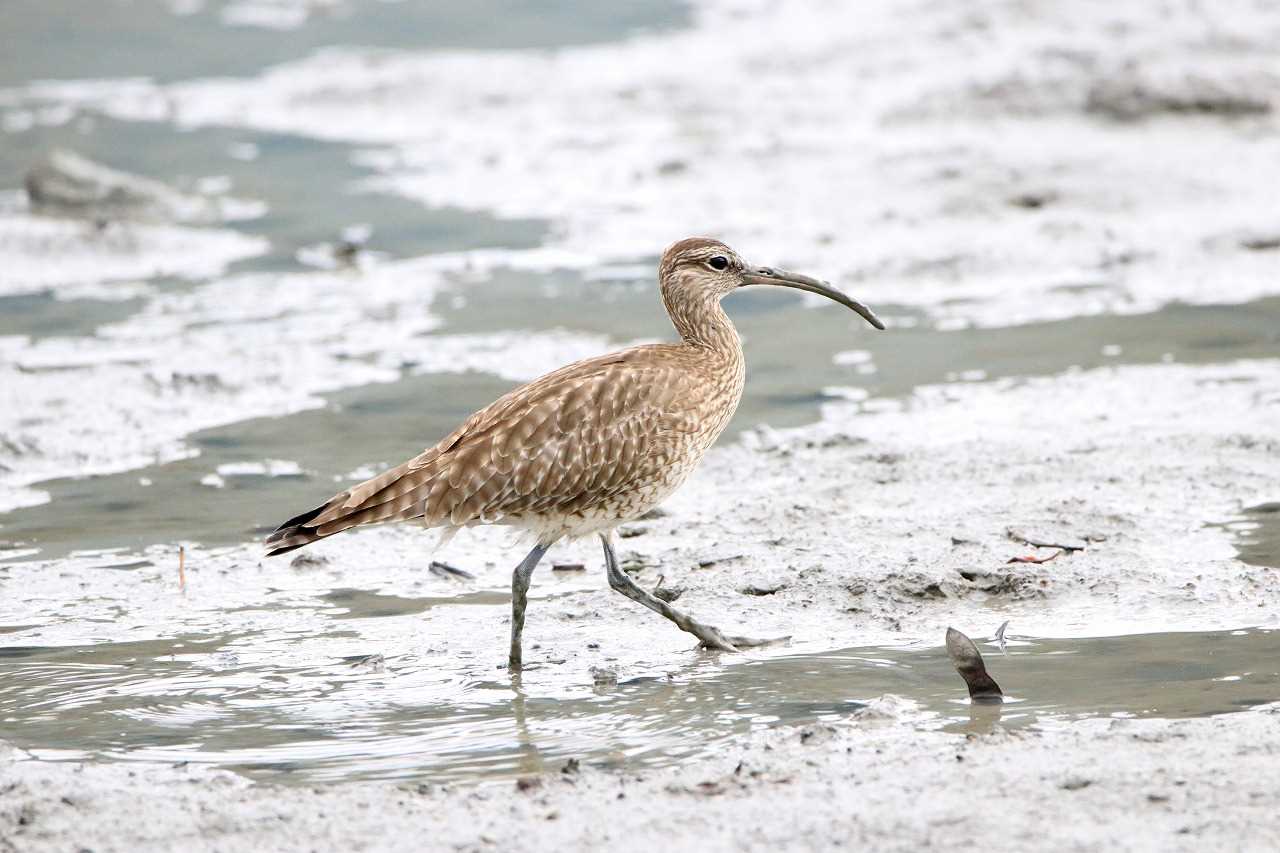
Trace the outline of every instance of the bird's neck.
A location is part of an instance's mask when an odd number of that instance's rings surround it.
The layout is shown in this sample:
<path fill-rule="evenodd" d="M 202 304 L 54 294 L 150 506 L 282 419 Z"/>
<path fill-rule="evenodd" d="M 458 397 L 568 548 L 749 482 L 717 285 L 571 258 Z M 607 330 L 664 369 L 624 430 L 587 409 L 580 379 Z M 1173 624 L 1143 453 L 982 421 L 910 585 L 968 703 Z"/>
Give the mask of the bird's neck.
<path fill-rule="evenodd" d="M 736 329 L 720 305 L 719 299 L 710 294 L 690 299 L 672 299 L 664 292 L 664 304 L 676 329 L 687 346 L 707 350 L 735 364 L 741 364 L 743 359 L 741 341 Z"/>
<path fill-rule="evenodd" d="M 704 415 L 700 440 L 703 452 L 712 445 L 731 420 L 741 399 L 745 382 L 745 362 L 740 339 L 734 326 L 714 296 L 692 300 L 670 299 L 663 293 L 668 312 L 683 341 L 683 347 L 695 356 L 694 364 L 710 381 L 702 385 L 699 402 Z"/>

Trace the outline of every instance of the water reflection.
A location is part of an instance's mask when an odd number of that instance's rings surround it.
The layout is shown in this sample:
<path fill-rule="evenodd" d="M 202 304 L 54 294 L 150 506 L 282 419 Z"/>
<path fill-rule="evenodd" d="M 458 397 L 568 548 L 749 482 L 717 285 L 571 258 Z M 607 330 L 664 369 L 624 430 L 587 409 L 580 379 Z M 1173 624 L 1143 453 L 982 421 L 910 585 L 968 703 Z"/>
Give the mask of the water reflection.
<path fill-rule="evenodd" d="M 1080 640 L 1029 639 L 988 661 L 1010 695 L 1006 706 L 969 703 L 944 648 L 866 648 L 743 660 L 724 667 L 699 658 L 663 677 L 631 679 L 610 687 L 532 685 L 486 661 L 442 667 L 438 660 L 407 655 L 372 666 L 365 658 L 290 666 L 262 635 L 188 636 L 165 640 L 66 647 L 11 647 L 0 650 L 0 715 L 5 737 L 43 757 L 196 762 L 232 768 L 256 777 L 307 782 L 361 779 L 450 780 L 515 776 L 558 768 L 571 757 L 595 764 L 654 766 L 710 754 L 726 737 L 781 723 L 796 724 L 843 719 L 882 694 L 896 694 L 916 703 L 909 717 L 919 725 L 971 733 L 1097 716 L 1201 717 L 1280 700 L 1280 631 L 1244 630 L 1228 632 L 1161 634 Z"/>

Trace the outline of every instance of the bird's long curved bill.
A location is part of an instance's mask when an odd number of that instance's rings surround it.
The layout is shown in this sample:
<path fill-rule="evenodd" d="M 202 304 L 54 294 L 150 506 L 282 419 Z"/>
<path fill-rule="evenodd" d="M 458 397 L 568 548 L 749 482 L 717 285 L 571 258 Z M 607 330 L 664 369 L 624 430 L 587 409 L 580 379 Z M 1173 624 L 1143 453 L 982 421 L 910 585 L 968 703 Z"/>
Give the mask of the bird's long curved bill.
<path fill-rule="evenodd" d="M 760 267 L 749 270 L 743 277 L 744 286 L 757 284 L 789 287 L 821 295 L 851 309 L 857 313 L 876 329 L 882 330 L 886 328 L 884 324 L 870 308 L 832 287 L 823 281 L 804 275 L 770 267 Z"/>

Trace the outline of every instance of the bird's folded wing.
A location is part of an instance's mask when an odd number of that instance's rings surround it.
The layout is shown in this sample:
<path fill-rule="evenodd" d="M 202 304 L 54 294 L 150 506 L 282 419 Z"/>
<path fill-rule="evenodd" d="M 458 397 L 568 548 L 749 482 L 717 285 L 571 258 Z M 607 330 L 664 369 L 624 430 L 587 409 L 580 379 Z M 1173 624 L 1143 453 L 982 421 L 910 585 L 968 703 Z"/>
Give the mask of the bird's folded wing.
<path fill-rule="evenodd" d="M 697 426 L 695 415 L 681 402 L 688 399 L 683 372 L 659 358 L 635 358 L 633 354 L 659 348 L 640 348 L 574 364 L 518 388 L 472 416 L 451 435 L 413 459 L 335 497 L 307 524 L 323 535 L 358 524 L 420 517 L 429 525 L 500 521 L 506 518 L 545 513 L 570 514 L 586 511 L 609 501 L 647 477 L 658 475 Z"/>

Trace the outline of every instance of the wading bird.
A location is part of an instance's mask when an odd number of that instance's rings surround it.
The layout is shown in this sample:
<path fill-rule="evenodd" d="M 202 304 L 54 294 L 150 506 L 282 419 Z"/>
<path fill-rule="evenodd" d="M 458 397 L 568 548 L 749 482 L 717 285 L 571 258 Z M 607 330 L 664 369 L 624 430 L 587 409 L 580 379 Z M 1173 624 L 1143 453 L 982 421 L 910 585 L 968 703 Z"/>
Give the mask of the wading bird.
<path fill-rule="evenodd" d="M 529 533 L 536 544 L 513 573 L 510 667 L 518 670 L 522 661 L 521 640 L 530 578 L 541 558 L 558 540 L 597 534 L 602 542 L 609 584 L 613 589 L 669 619 L 709 648 L 732 651 L 759 641 L 731 636 L 700 622 L 638 586 L 619 566 L 612 542 L 613 529 L 652 510 L 682 484 L 731 419 L 743 393 L 745 372 L 740 337 L 719 303 L 724 296 L 744 286 L 777 285 L 820 294 L 855 311 L 877 329 L 885 328 L 870 309 L 817 279 L 769 267 L 750 266 L 725 244 L 708 238 L 686 238 L 667 248 L 657 272 L 663 304 L 681 339 L 680 343 L 644 345 L 574 363 L 517 388 L 474 414 L 450 435 L 405 463 L 338 494 L 320 506 L 285 522 L 268 539 L 269 555 L 282 554 L 355 526 L 413 519 L 449 534 L 461 528 L 481 524 L 509 525 Z"/>

